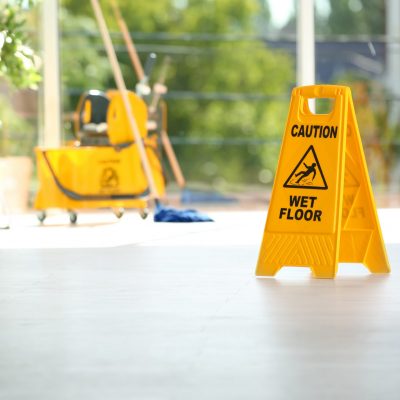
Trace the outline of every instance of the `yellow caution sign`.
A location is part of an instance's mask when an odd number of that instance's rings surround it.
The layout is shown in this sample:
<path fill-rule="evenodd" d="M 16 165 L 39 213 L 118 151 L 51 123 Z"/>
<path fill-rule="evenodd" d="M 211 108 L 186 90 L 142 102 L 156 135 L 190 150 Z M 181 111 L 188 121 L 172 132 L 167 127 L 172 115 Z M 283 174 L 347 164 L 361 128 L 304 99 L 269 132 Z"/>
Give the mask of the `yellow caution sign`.
<path fill-rule="evenodd" d="M 350 89 L 344 86 L 323 85 L 294 88 L 293 92 L 275 180 L 256 272 L 257 276 L 273 276 L 282 266 L 303 266 L 310 267 L 314 276 L 320 278 L 335 278 L 339 262 L 363 263 L 372 273 L 389 273 L 390 269 L 382 237 L 352 100 Z M 332 98 L 333 108 L 329 114 L 315 114 L 310 111 L 308 100 L 314 98 Z"/>

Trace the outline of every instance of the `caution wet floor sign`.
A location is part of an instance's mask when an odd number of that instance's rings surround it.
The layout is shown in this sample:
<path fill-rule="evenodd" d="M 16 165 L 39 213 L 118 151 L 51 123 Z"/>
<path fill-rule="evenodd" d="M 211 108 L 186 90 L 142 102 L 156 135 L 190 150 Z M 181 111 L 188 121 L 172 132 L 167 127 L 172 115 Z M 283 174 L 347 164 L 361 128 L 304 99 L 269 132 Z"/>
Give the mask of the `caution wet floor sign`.
<path fill-rule="evenodd" d="M 282 266 L 305 266 L 310 267 L 315 277 L 332 278 L 336 275 L 339 262 L 351 262 L 362 263 L 373 273 L 386 273 L 390 271 L 381 233 L 353 106 L 350 89 L 343 86 L 317 85 L 297 88 L 293 90 L 288 118 L 283 141 L 256 272 L 260 276 L 273 276 Z M 310 98 L 332 98 L 333 108 L 329 114 L 312 114 L 307 103 Z"/>

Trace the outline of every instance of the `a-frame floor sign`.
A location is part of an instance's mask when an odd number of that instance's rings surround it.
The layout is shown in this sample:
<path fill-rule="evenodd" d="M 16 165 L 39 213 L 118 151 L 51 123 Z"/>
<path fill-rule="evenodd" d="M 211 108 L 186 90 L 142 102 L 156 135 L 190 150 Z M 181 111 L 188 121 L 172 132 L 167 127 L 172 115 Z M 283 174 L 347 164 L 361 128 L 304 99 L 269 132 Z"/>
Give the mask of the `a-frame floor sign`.
<path fill-rule="evenodd" d="M 310 267 L 315 278 L 334 278 L 337 272 L 339 262 L 362 263 L 373 273 L 389 273 L 390 269 L 383 241 L 355 114 L 350 89 L 344 86 L 321 85 L 294 88 L 292 94 L 290 108 L 283 141 L 256 272 L 257 276 L 273 276 L 282 266 L 301 266 Z M 333 108 L 329 114 L 312 114 L 307 103 L 310 98 L 332 98 Z"/>

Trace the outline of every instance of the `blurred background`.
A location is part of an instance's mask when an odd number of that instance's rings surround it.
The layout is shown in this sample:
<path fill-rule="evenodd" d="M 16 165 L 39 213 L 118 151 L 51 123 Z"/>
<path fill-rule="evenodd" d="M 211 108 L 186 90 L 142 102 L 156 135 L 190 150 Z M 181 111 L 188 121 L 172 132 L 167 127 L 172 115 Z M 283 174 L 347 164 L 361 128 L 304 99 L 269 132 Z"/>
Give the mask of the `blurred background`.
<path fill-rule="evenodd" d="M 209 189 L 264 204 L 272 186 L 292 88 L 296 85 L 296 65 L 298 2 L 294 0 L 117 0 L 143 64 L 151 52 L 157 53 L 157 62 L 149 80 L 157 81 L 164 57 L 168 56 L 172 59 L 167 76 L 168 131 L 189 186 Z M 360 130 L 378 206 L 400 206 L 400 100 L 399 77 L 400 37 L 392 21 L 397 4 L 395 0 L 315 0 L 315 83 L 347 84 L 351 86 Z M 58 2 L 60 66 L 61 129 L 62 141 L 73 140 L 73 113 L 82 92 L 89 89 L 107 90 L 116 86 L 89 0 L 62 0 Z M 33 157 L 33 148 L 43 139 L 43 83 L 33 78 L 27 86 L 17 76 L 13 85 L 0 76 L 0 157 L 19 156 Z M 43 33 L 48 22 L 42 2 L 20 1 L 26 21 L 22 28 L 40 61 L 43 57 Z M 128 88 L 134 90 L 137 82 L 117 23 L 107 1 L 102 4 Z M 31 199 L 36 189 L 35 168 L 33 164 L 29 190 Z"/>

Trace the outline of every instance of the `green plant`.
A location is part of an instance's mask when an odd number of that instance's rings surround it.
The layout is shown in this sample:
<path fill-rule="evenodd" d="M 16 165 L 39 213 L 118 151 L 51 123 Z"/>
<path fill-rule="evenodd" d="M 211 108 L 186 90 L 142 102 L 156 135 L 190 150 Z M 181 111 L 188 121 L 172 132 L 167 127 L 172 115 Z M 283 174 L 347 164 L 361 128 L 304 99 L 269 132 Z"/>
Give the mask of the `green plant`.
<path fill-rule="evenodd" d="M 28 34 L 24 29 L 26 20 L 23 17 L 23 5 L 32 5 L 34 1 L 12 0 L 0 0 L 0 77 L 6 78 L 15 88 L 36 88 L 40 78 L 35 62 L 35 55 L 28 43 Z"/>
<path fill-rule="evenodd" d="M 0 155 L 30 155 L 36 138 L 35 133 L 36 126 L 35 122 L 19 115 L 14 109 L 10 96 L 15 89 L 21 89 L 25 88 L 36 89 L 40 78 L 37 67 L 36 58 L 33 50 L 29 45 L 29 40 L 25 9 L 32 6 L 34 2 L 30 0 L 0 0 L 0 83 L 4 82 L 0 95 Z"/>

